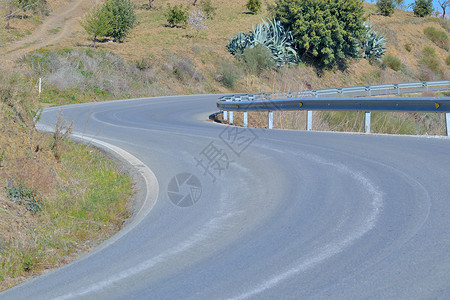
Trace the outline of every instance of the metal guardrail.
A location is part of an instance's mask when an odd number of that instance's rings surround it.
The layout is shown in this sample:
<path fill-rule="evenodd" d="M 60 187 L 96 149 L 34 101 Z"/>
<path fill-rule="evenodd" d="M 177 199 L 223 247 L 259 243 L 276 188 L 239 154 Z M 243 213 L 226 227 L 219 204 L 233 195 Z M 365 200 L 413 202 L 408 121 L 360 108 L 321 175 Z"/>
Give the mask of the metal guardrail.
<path fill-rule="evenodd" d="M 216 104 L 223 112 L 224 119 L 227 120 L 229 111 L 229 123 L 233 124 L 233 111 L 244 111 L 244 127 L 248 126 L 248 111 L 269 111 L 268 120 L 268 127 L 273 129 L 273 110 L 307 110 L 307 130 L 312 130 L 312 110 L 351 110 L 366 111 L 365 117 L 365 132 L 370 133 L 370 111 L 406 111 L 446 113 L 446 120 L 447 136 L 450 135 L 450 97 L 374 97 L 384 95 L 392 95 L 404 93 L 414 93 L 426 91 L 450 91 L 450 81 L 436 81 L 432 82 L 403 83 L 384 85 L 351 87 L 328 89 L 281 93 L 244 94 L 220 97 Z M 354 97 L 343 97 L 351 95 Z"/>
<path fill-rule="evenodd" d="M 339 96 L 368 97 L 380 95 L 398 95 L 406 93 L 417 93 L 427 91 L 446 91 L 450 90 L 450 80 L 444 81 L 421 82 L 409 83 L 401 83 L 381 85 L 347 87 L 325 89 L 310 90 L 295 92 L 273 93 L 258 93 L 240 94 L 222 97 L 218 100 L 231 101 L 260 100 L 268 100 L 286 98 L 320 97 Z"/>

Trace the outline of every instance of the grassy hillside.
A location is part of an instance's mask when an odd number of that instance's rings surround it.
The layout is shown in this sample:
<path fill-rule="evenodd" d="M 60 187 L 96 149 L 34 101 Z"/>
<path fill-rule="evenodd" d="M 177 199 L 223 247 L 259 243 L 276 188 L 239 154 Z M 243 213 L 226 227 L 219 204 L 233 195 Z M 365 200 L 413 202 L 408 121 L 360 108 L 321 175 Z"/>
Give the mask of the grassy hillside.
<path fill-rule="evenodd" d="M 199 36 L 193 38 L 194 30 L 190 28 L 168 28 L 164 13 L 166 9 L 166 2 L 154 2 L 154 9 L 146 10 L 147 1 L 136 0 L 138 24 L 122 44 L 106 40 L 94 50 L 88 36 L 81 27 L 75 28 L 73 33 L 56 45 L 49 45 L 46 51 L 41 51 L 21 60 L 27 67 L 26 71 L 32 78 L 43 77 L 46 94 L 43 98 L 44 102 L 65 103 L 102 99 L 194 93 L 261 92 L 345 86 L 367 84 L 375 84 L 427 80 L 436 80 L 448 78 L 449 70 L 448 46 L 440 47 L 425 36 L 424 29 L 431 26 L 448 34 L 449 26 L 448 21 L 432 18 L 418 18 L 413 16 L 412 12 L 397 10 L 392 17 L 385 17 L 377 14 L 374 5 L 365 4 L 366 14 L 379 32 L 388 38 L 387 54 L 400 60 L 400 68 L 390 69 L 390 60 L 384 64 L 376 63 L 370 64 L 367 60 L 351 61 L 345 70 L 336 69 L 319 72 L 312 66 L 304 65 L 268 71 L 257 74 L 250 72 L 246 66 L 236 61 L 226 50 L 225 46 L 231 36 L 239 32 L 246 32 L 255 24 L 260 23 L 262 17 L 269 17 L 265 5 L 260 15 L 250 15 L 245 8 L 245 0 L 221 1 L 214 1 L 217 13 L 214 19 L 207 21 L 208 28 L 200 32 Z M 429 52 L 423 50 L 427 46 L 433 49 L 436 57 L 433 61 L 426 60 Z M 79 82 L 88 82 L 96 76 L 104 81 L 80 86 Z M 43 62 L 48 66 L 43 68 L 32 61 Z M 187 1 L 168 1 L 168 2 L 190 4 Z M 122 77 L 124 70 L 129 78 Z M 67 85 L 60 85 L 63 80 Z"/>
<path fill-rule="evenodd" d="M 104 154 L 87 146 L 71 143 L 61 136 L 43 134 L 36 131 L 34 118 L 39 116 L 39 101 L 35 78 L 19 68 L 12 70 L 5 70 L 3 64 L 0 76 L 0 291 L 20 283 L 27 279 L 72 261 L 116 232 L 121 228 L 125 219 L 129 216 L 128 201 L 132 193 L 132 183 L 115 164 L 108 160 Z M 68 127 L 61 122 L 59 128 Z M 30 21 L 24 18 L 24 23 Z"/>

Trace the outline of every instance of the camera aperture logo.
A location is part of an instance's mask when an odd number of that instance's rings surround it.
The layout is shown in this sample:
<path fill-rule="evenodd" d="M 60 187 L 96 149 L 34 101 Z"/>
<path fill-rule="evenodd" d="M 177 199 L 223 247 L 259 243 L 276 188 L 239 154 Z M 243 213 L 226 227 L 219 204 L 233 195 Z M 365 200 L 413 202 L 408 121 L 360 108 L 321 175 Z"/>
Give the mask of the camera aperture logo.
<path fill-rule="evenodd" d="M 202 192 L 202 188 L 200 180 L 192 174 L 188 173 L 180 173 L 171 179 L 168 185 L 168 195 L 171 202 L 177 206 L 182 207 L 189 207 L 193 205 L 200 200 Z"/>

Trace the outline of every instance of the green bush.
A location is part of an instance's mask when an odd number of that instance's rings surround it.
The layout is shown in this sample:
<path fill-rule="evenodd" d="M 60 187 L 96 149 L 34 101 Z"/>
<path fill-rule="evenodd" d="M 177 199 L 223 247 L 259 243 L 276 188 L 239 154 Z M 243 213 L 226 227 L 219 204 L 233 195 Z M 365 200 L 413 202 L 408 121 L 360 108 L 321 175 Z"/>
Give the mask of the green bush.
<path fill-rule="evenodd" d="M 395 71 L 399 71 L 401 68 L 402 64 L 400 60 L 396 57 L 390 54 L 389 54 L 385 56 L 383 60 L 383 64 L 388 67 Z"/>
<path fill-rule="evenodd" d="M 106 35 L 112 37 L 116 41 L 121 42 L 124 38 L 135 25 L 136 21 L 136 14 L 134 8 L 134 3 L 130 0 L 106 0 L 106 1 L 102 8 L 106 17 L 109 21 L 110 27 Z"/>
<path fill-rule="evenodd" d="M 450 65 L 450 55 L 448 55 L 445 60 L 446 64 L 446 65 Z"/>
<path fill-rule="evenodd" d="M 85 17 L 83 21 L 80 22 L 81 25 L 93 40 L 93 45 L 95 49 L 96 45 L 97 37 L 103 37 L 108 35 L 112 30 L 112 25 L 109 18 L 108 14 L 106 14 L 106 10 L 101 7 L 96 7 L 88 12 Z"/>
<path fill-rule="evenodd" d="M 377 0 L 376 5 L 378 10 L 382 15 L 386 16 L 390 16 L 394 13 L 395 3 L 394 5 L 394 0 Z"/>
<path fill-rule="evenodd" d="M 248 2 L 246 4 L 246 8 L 251 12 L 254 14 L 258 13 L 260 11 L 261 7 L 261 0 L 248 0 Z"/>
<path fill-rule="evenodd" d="M 220 81 L 225 87 L 230 88 L 234 88 L 237 80 L 239 79 L 239 73 L 236 67 L 235 67 L 231 64 L 227 63 L 223 63 L 221 67 L 220 75 Z"/>
<path fill-rule="evenodd" d="M 422 50 L 423 55 L 426 56 L 437 57 L 435 49 L 429 46 L 425 46 Z"/>
<path fill-rule="evenodd" d="M 321 67 L 331 67 L 343 61 L 349 57 L 359 57 L 361 41 L 365 38 L 365 28 L 363 24 L 364 16 L 364 12 L 362 1 L 356 0 L 331 0 L 327 1 L 319 0 L 276 0 L 275 17 L 286 28 L 290 28 L 293 34 L 295 42 L 297 43 L 298 53 L 302 60 L 308 60 Z"/>
<path fill-rule="evenodd" d="M 432 0 L 415 0 L 413 7 L 414 14 L 419 17 L 424 17 L 432 14 L 433 10 L 433 5 Z"/>
<path fill-rule="evenodd" d="M 447 33 L 443 31 L 430 26 L 424 29 L 424 34 L 434 43 L 441 48 L 447 50 L 448 48 L 448 35 Z"/>
<path fill-rule="evenodd" d="M 273 68 L 275 65 L 275 61 L 273 60 L 271 51 L 266 47 L 260 44 L 259 44 L 252 48 L 247 48 L 240 54 L 235 55 L 240 61 L 244 63 L 247 69 L 252 73 L 256 74 L 260 74 L 264 70 Z"/>
<path fill-rule="evenodd" d="M 405 46 L 404 46 L 406 51 L 409 52 L 411 52 L 412 48 L 411 44 L 405 44 Z"/>
<path fill-rule="evenodd" d="M 167 21 L 171 27 L 182 27 L 186 26 L 187 22 L 188 16 L 187 8 L 184 8 L 182 4 L 178 5 L 174 5 L 173 7 L 169 4 L 167 4 L 167 10 L 165 14 Z"/>
<path fill-rule="evenodd" d="M 425 46 L 422 51 L 422 58 L 418 61 L 421 68 L 420 79 L 423 80 L 432 80 L 438 78 L 442 78 L 444 76 L 440 60 L 435 51 L 432 47 Z"/>

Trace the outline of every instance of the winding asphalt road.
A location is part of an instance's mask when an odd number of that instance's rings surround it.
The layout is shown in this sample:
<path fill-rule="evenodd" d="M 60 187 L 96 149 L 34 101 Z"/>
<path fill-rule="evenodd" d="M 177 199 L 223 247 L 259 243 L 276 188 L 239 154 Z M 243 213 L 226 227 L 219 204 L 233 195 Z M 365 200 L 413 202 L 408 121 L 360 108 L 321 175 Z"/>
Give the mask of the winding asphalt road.
<path fill-rule="evenodd" d="M 77 134 L 96 139 L 121 148 L 141 161 L 133 161 L 137 168 L 153 170 L 156 179 L 147 171 L 147 182 L 152 187 L 145 207 L 125 230 L 80 260 L 0 294 L 1 299 L 322 299 L 450 299 L 450 139 L 251 129 L 229 127 L 204 121 L 215 108 L 216 96 L 203 95 L 144 99 L 62 107 L 65 116 L 75 121 Z M 40 124 L 54 124 L 57 109 L 47 109 Z"/>

